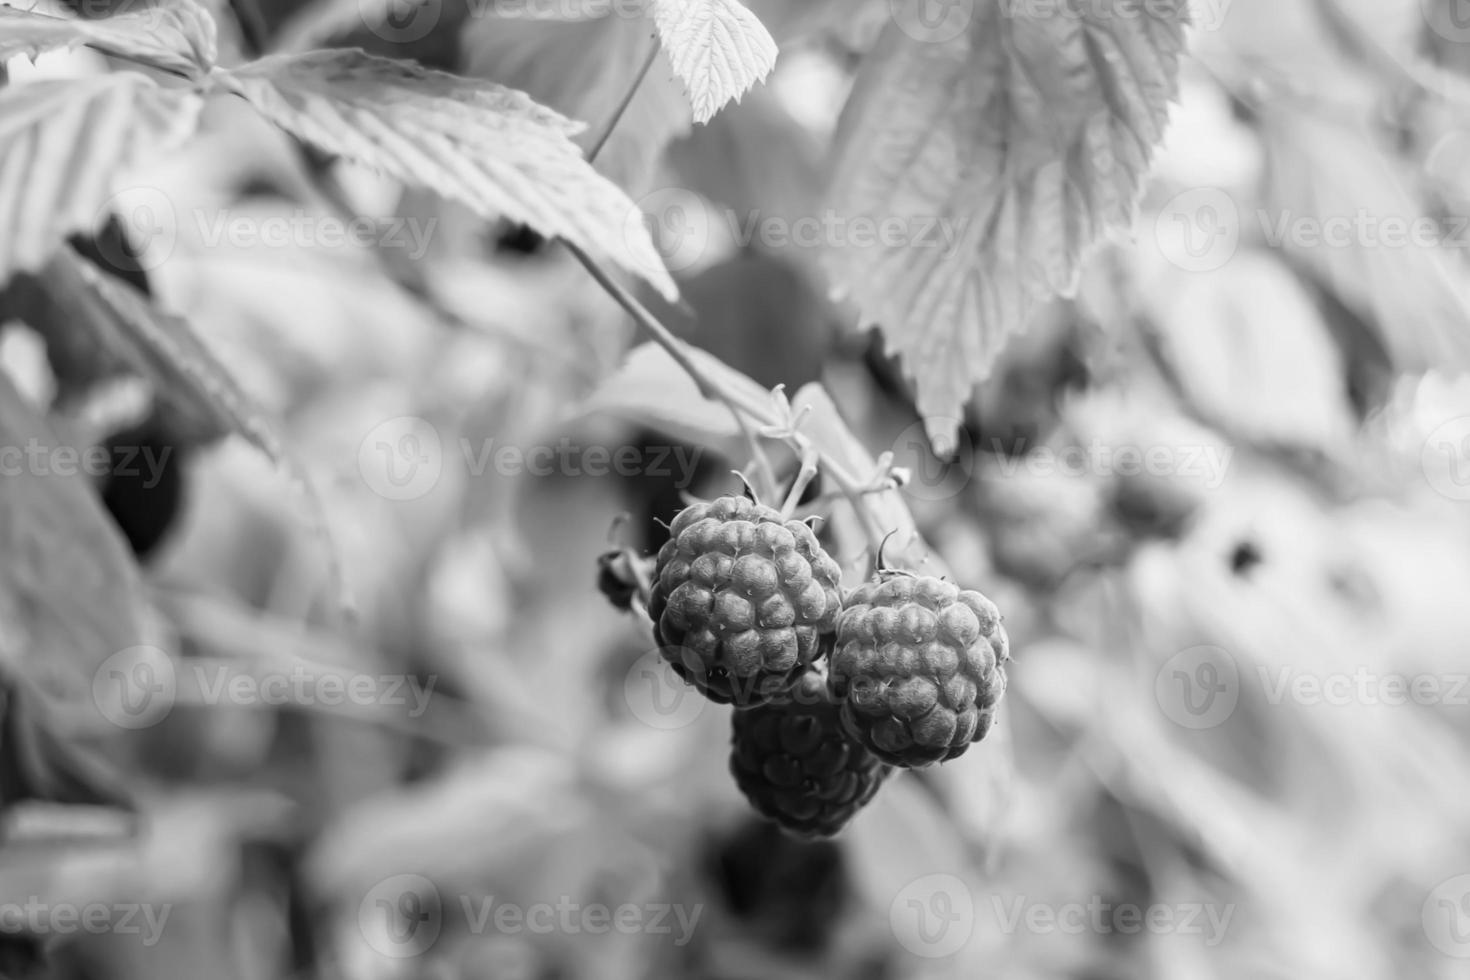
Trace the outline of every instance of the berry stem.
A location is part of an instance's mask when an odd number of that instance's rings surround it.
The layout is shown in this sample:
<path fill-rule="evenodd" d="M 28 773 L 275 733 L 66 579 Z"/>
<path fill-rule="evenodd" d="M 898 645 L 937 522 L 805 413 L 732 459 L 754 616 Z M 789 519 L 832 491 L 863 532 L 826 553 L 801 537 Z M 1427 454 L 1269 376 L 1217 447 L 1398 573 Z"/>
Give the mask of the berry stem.
<path fill-rule="evenodd" d="M 743 403 L 739 395 L 706 373 L 694 359 L 687 344 L 676 336 L 623 285 L 611 276 L 589 253 L 570 241 L 562 243 L 607 294 L 624 309 L 649 336 L 669 353 L 676 363 L 694 381 L 702 397 L 723 403 L 733 416 L 751 452 L 753 476 L 762 484 L 768 500 L 778 497 L 775 472 L 752 426 L 769 427 L 777 422 L 765 406 Z M 813 458 L 854 507 L 875 558 L 885 536 L 864 504 L 863 497 L 874 489 L 862 485 L 833 458 L 794 433 L 786 440 L 803 460 L 783 513 L 793 512 L 802 492 L 815 474 L 816 468 L 809 470 Z M 594 162 L 627 109 L 661 49 L 655 35 L 651 49 L 634 80 L 587 157 L 589 163 Z"/>

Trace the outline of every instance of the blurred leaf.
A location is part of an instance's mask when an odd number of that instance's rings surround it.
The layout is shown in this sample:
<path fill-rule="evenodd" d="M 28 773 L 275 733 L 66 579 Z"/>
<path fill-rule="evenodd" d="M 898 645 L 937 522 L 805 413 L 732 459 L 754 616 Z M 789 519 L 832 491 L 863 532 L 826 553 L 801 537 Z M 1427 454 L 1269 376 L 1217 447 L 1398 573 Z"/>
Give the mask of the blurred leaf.
<path fill-rule="evenodd" d="M 0 691 L 0 807 L 8 807 L 21 800 L 40 800 L 60 803 L 108 805 L 132 808 L 134 799 L 121 774 L 99 756 L 88 751 L 62 733 L 43 696 L 19 683 L 5 685 Z"/>
<path fill-rule="evenodd" d="M 86 20 L 54 16 L 37 11 L 0 5 L 0 59 L 7 60 L 20 54 L 32 58 L 46 51 L 85 44 L 111 55 L 148 64 L 160 69 L 197 78 L 208 72 L 217 56 L 214 19 L 193 0 L 168 0 L 136 9 L 127 9 L 106 19 Z"/>
<path fill-rule="evenodd" d="M 738 106 L 730 107 L 706 124 L 669 146 L 668 159 L 682 186 L 726 207 L 742 222 L 752 217 L 778 217 L 791 221 L 817 213 L 823 181 L 821 159 L 822 149 L 816 138 L 799 123 L 781 101 L 767 90 L 756 90 Z"/>
<path fill-rule="evenodd" d="M 651 46 L 657 43 L 645 18 L 613 15 L 573 23 L 494 16 L 473 17 L 463 33 L 464 72 L 524 91 L 537 101 L 587 125 L 588 129 L 575 138 L 587 150 L 599 139 L 634 80 Z M 691 131 L 690 104 L 664 58 L 658 60 L 641 83 L 598 157 L 595 168 L 636 196 L 651 188 L 659 158 L 670 140 Z"/>
<path fill-rule="evenodd" d="M 311 510 L 310 528 L 327 556 L 329 582 L 343 611 L 352 606 L 341 568 L 340 552 L 332 537 L 323 502 L 296 459 L 284 449 L 274 423 L 183 318 L 163 312 L 128 283 L 101 271 L 69 250 L 61 254 L 55 266 L 62 280 L 93 293 L 99 299 L 98 316 L 88 326 L 116 345 L 123 357 L 159 388 L 161 398 L 181 408 L 180 424 L 199 424 L 199 420 L 210 419 L 219 427 L 208 431 L 210 438 L 228 430 L 240 435 L 288 474 L 295 488 L 305 499 Z"/>
<path fill-rule="evenodd" d="M 39 689 L 63 701 L 91 703 L 93 673 L 110 655 L 145 642 L 145 607 L 135 562 L 84 475 L 75 467 L 67 476 L 57 472 L 62 454 L 77 450 L 60 442 L 47 424 L 18 394 L 6 375 L 0 372 L 0 446 L 6 447 L 0 495 L 0 586 L 0 663 L 5 671 L 28 680 Z"/>
<path fill-rule="evenodd" d="M 1347 306 L 1374 323 L 1400 370 L 1421 370 L 1435 367 L 1462 370 L 1470 366 L 1470 334 L 1463 326 L 1470 313 L 1470 278 L 1458 251 L 1443 247 L 1464 234 L 1452 216 L 1438 225 L 1449 241 L 1409 242 L 1396 247 L 1377 236 L 1377 225 L 1353 225 L 1351 241 L 1303 240 L 1284 225 L 1280 248 L 1323 280 Z M 1401 161 L 1383 152 L 1367 129 L 1301 112 L 1273 108 L 1261 116 L 1270 164 L 1262 212 L 1275 221 L 1322 222 L 1360 215 L 1383 223 L 1427 220 L 1433 211 L 1417 192 L 1417 181 Z"/>
<path fill-rule="evenodd" d="M 649 341 L 631 351 L 624 365 L 581 404 L 584 412 L 603 412 L 643 425 L 698 446 L 707 446 L 732 459 L 741 458 L 742 433 L 734 417 L 723 403 L 705 399 L 694 382 L 662 347 Z M 696 348 L 688 348 L 688 352 L 701 369 L 733 394 L 737 404 L 750 407 L 757 412 L 765 412 L 770 396 L 766 389 L 713 356 Z"/>
<path fill-rule="evenodd" d="M 1257 443 L 1321 451 L 1334 456 L 1348 451 L 1355 425 L 1347 398 L 1345 364 L 1314 301 L 1299 280 L 1274 257 L 1254 251 L 1241 253 L 1209 276 L 1182 274 L 1170 278 L 1151 304 L 1166 360 L 1176 374 L 1181 396 L 1208 422 L 1237 437 Z"/>
<path fill-rule="evenodd" d="M 1114 14 L 1011 11 L 1000 4 L 984 4 L 964 31 L 951 39 L 925 38 L 916 18 L 899 14 L 864 60 L 840 126 L 831 199 L 841 214 L 904 225 L 904 242 L 864 248 L 848 244 L 832 251 L 828 263 L 839 290 L 857 300 L 861 326 L 878 325 L 918 386 L 917 407 L 928 419 L 929 437 L 942 457 L 955 449 L 954 422 L 976 383 L 985 378 L 1005 338 L 1023 329 L 1037 304 L 1075 290 L 1083 260 L 1107 233 L 1129 225 L 1153 148 L 1161 140 L 1169 101 L 1175 92 L 1187 5 L 1124 0 Z"/>
<path fill-rule="evenodd" d="M 194 130 L 202 103 L 198 95 L 182 89 L 163 89 L 140 74 L 128 72 L 66 81 L 40 81 L 0 91 L 0 283 L 19 271 L 33 272 L 40 268 L 65 238 L 74 232 L 94 230 L 105 222 L 111 182 L 117 172 L 135 164 L 144 155 L 179 143 Z"/>
<path fill-rule="evenodd" d="M 756 15 L 738 0 L 653 0 L 653 15 L 662 46 L 676 73 L 688 87 L 696 123 L 707 123 L 728 101 L 739 101 L 746 91 L 765 78 L 774 68 L 778 47 Z"/>
<path fill-rule="evenodd" d="M 580 127 L 521 92 L 351 50 L 270 56 L 221 75 L 222 84 L 242 95 L 275 125 L 328 153 L 337 154 L 402 181 L 462 201 L 484 217 L 507 217 L 611 259 L 646 279 L 669 299 L 678 294 L 632 201 L 591 169 L 570 139 Z"/>

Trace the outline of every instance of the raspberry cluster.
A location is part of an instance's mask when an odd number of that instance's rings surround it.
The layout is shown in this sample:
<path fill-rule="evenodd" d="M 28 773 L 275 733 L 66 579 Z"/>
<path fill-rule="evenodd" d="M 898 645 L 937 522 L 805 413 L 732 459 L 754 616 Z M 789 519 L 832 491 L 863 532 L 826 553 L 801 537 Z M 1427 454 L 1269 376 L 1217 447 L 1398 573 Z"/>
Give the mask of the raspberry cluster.
<path fill-rule="evenodd" d="M 756 810 L 796 835 L 825 836 L 838 832 L 875 794 L 894 767 L 921 768 L 955 759 L 989 732 L 1006 685 L 1008 640 L 996 605 L 979 593 L 930 576 L 887 570 L 841 597 L 840 570 L 808 525 L 744 497 L 727 497 L 686 507 L 677 517 L 654 565 L 647 606 L 661 651 L 676 673 L 712 700 L 735 706 L 730 766 L 735 782 Z"/>

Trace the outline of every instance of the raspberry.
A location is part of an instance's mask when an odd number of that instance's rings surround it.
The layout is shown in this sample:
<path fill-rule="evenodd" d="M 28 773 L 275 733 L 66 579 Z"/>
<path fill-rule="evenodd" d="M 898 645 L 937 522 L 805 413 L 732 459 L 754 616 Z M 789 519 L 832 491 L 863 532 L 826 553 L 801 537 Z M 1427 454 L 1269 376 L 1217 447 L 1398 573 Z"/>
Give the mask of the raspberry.
<path fill-rule="evenodd" d="M 671 525 L 671 538 L 659 552 L 648 609 L 664 656 L 679 675 L 714 701 L 745 706 L 760 704 L 788 689 L 804 667 L 822 655 L 823 634 L 832 633 L 840 609 L 839 568 L 821 547 L 810 527 L 745 498 L 729 496 L 685 508 Z"/>
<path fill-rule="evenodd" d="M 825 677 L 817 670 L 806 670 L 788 695 L 770 703 L 734 713 L 730 769 L 739 788 L 757 811 L 798 836 L 817 837 L 834 835 L 872 798 L 892 769 L 844 734 L 836 705 L 827 693 Z"/>
<path fill-rule="evenodd" d="M 991 729 L 997 704 L 1007 685 L 1003 667 L 1008 657 L 1008 640 L 995 605 L 978 592 L 963 590 L 938 578 L 898 573 L 858 587 L 848 596 L 840 618 L 829 678 L 832 696 L 839 701 L 844 730 L 884 762 L 914 769 L 957 758 Z"/>

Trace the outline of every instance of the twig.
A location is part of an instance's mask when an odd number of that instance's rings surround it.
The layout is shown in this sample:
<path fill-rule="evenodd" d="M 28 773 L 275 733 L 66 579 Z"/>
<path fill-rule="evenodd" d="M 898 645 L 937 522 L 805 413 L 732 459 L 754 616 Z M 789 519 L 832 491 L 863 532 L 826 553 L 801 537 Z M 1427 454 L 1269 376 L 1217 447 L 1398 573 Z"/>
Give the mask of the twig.
<path fill-rule="evenodd" d="M 588 152 L 587 159 L 589 163 L 594 162 L 608 141 L 616 127 L 630 105 L 644 79 L 651 68 L 660 50 L 660 45 L 655 34 L 651 39 L 650 49 L 642 65 L 600 135 Z"/>

